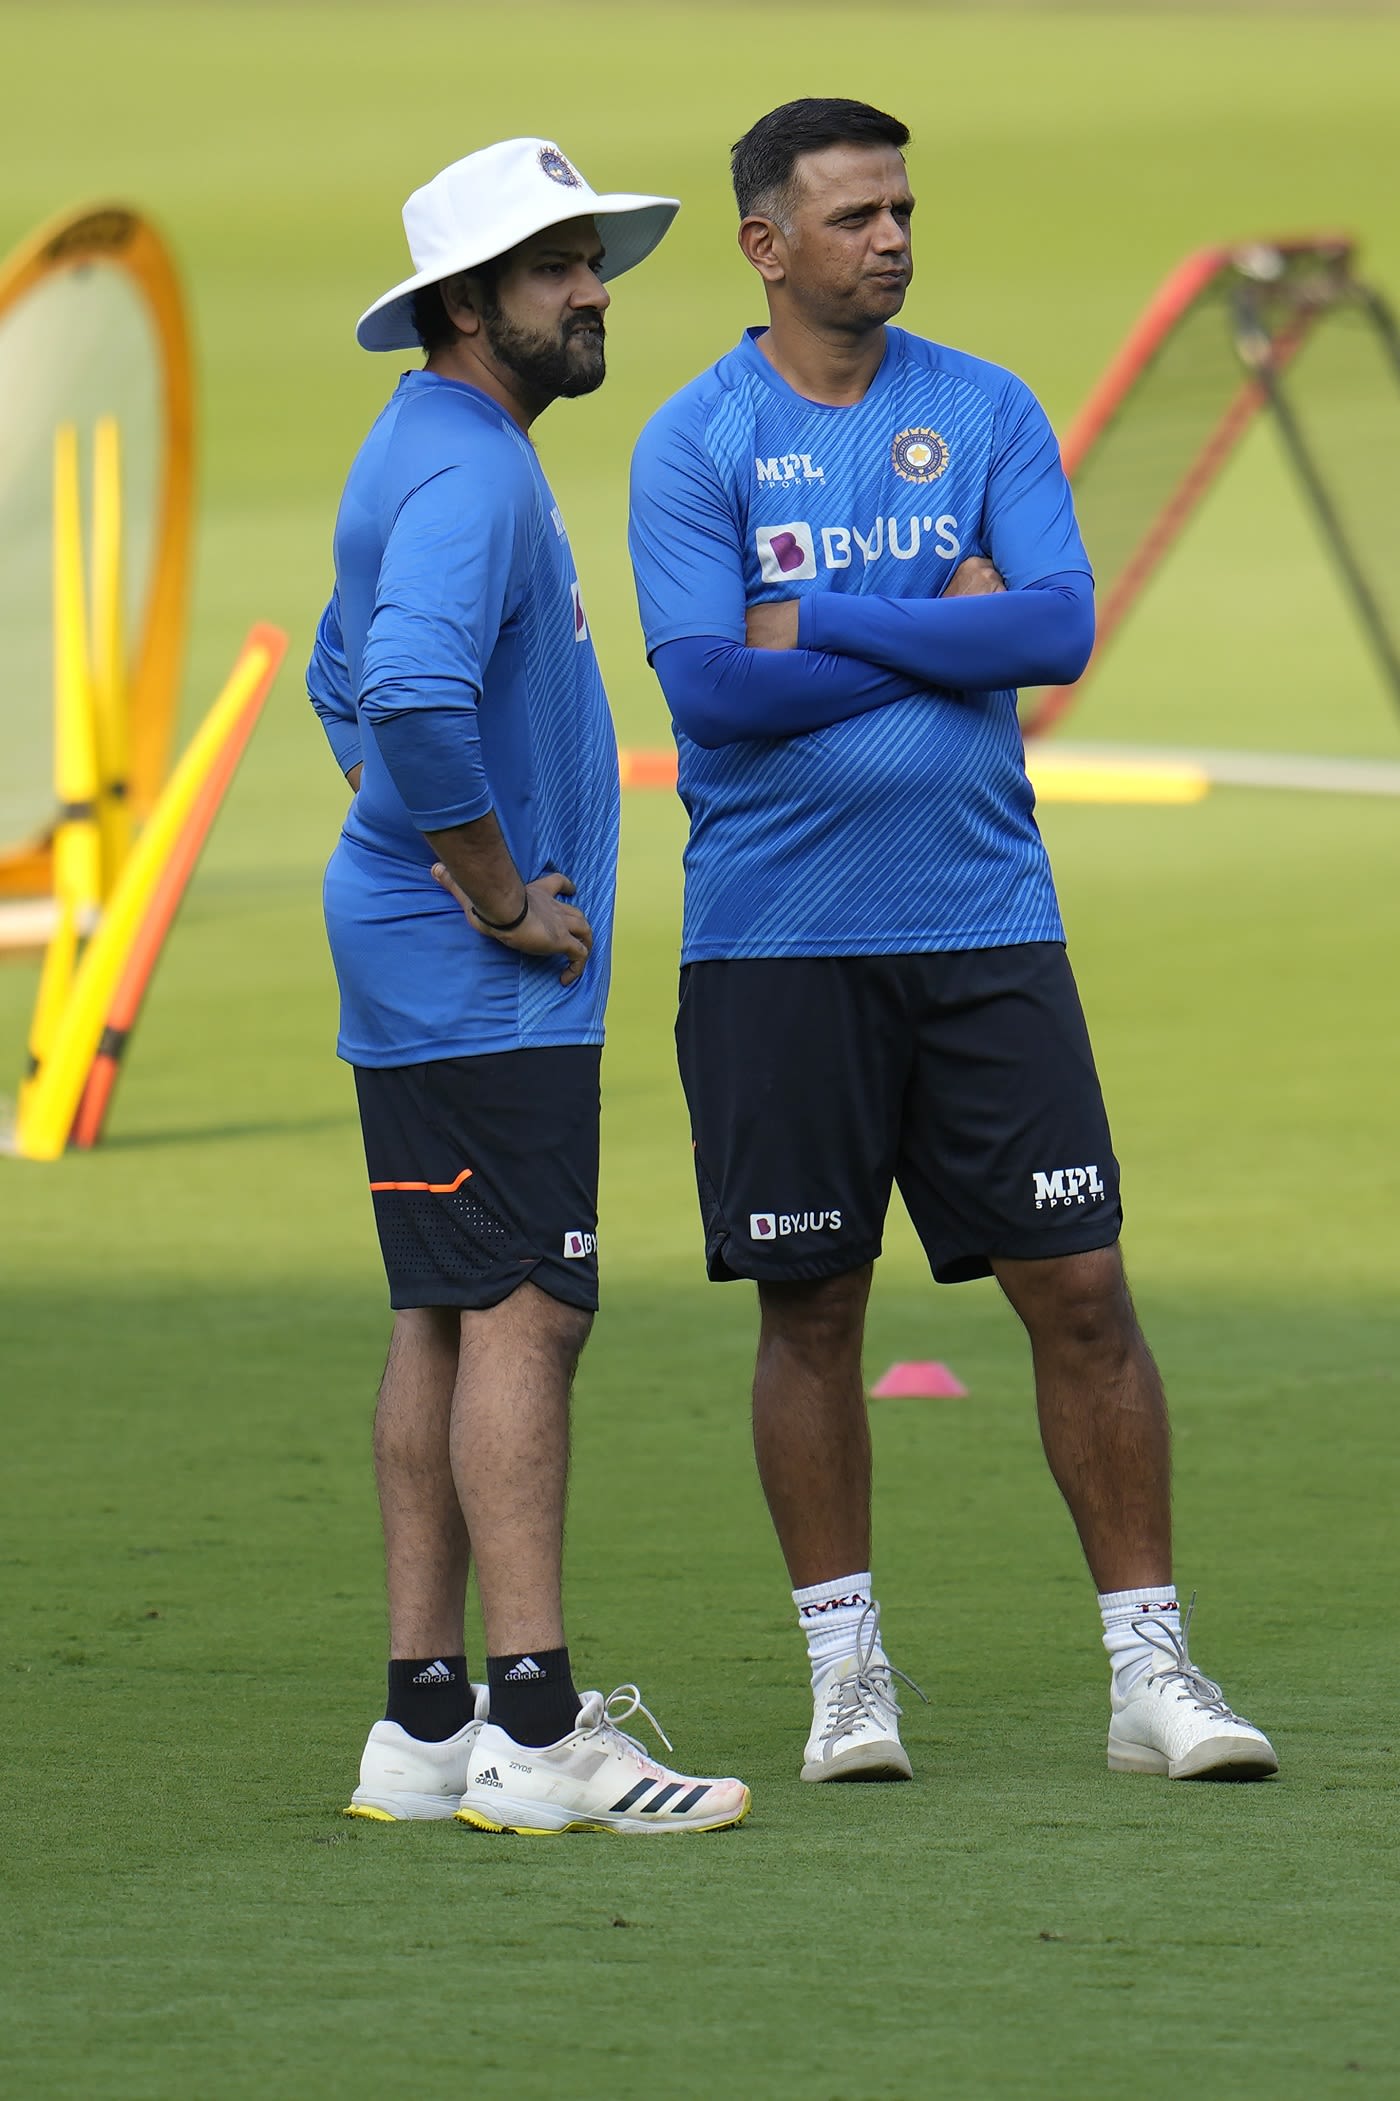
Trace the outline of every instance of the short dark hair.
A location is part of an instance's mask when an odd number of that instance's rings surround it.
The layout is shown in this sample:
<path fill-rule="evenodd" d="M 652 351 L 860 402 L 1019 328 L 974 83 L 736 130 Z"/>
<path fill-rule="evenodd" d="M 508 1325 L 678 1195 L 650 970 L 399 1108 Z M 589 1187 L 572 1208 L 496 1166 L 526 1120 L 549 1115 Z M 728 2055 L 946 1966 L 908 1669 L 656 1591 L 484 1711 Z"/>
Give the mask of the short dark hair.
<path fill-rule="evenodd" d="M 459 332 L 444 302 L 443 291 L 445 285 L 456 286 L 468 276 L 477 281 L 481 309 L 488 315 L 496 309 L 495 297 L 502 259 L 496 258 L 467 272 L 461 272 L 418 289 L 412 298 L 412 323 L 425 353 L 448 348 L 456 342 Z"/>
<path fill-rule="evenodd" d="M 784 104 L 761 118 L 732 148 L 732 178 L 740 216 L 744 219 L 755 212 L 780 218 L 792 203 L 794 168 L 799 157 L 841 144 L 907 146 L 911 133 L 900 120 L 863 102 L 842 98 L 805 98 Z"/>

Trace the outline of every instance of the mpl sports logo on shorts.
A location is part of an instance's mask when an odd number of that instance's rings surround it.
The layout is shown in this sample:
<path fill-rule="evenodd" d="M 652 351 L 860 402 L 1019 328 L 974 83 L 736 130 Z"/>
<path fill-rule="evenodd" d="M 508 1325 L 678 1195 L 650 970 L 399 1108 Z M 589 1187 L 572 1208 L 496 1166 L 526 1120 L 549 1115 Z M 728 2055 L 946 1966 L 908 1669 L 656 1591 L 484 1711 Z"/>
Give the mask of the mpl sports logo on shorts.
<path fill-rule="evenodd" d="M 782 1237 L 826 1231 L 840 1232 L 842 1225 L 842 1214 L 840 1210 L 810 1211 L 794 1214 L 760 1213 L 750 1214 L 749 1223 L 750 1238 L 756 1242 L 762 1242 Z"/>
<path fill-rule="evenodd" d="M 909 517 L 877 516 L 867 531 L 853 525 L 823 526 L 819 533 L 821 566 L 830 571 L 850 568 L 858 560 L 866 567 L 886 557 L 905 562 L 918 556 L 927 538 L 933 538 L 933 552 L 942 562 L 956 562 L 962 553 L 958 518 L 952 513 Z M 818 571 L 817 536 L 810 522 L 803 520 L 755 529 L 755 542 L 762 580 L 768 584 L 811 579 Z"/>
<path fill-rule="evenodd" d="M 597 1249 L 596 1233 L 570 1230 L 564 1235 L 563 1252 L 565 1259 L 584 1260 L 593 1255 Z"/>
<path fill-rule="evenodd" d="M 1056 1169 L 1050 1172 L 1034 1171 L 1032 1176 L 1036 1209 L 1079 1206 L 1104 1200 L 1106 1193 L 1096 1165 L 1091 1165 Z"/>

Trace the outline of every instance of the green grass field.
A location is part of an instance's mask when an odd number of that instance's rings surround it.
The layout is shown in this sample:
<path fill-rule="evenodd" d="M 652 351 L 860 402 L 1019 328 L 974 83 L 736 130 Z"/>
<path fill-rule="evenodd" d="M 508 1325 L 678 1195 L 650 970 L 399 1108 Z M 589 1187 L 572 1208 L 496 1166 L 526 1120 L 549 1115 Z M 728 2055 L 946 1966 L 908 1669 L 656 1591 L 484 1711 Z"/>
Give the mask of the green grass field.
<path fill-rule="evenodd" d="M 609 386 L 543 423 L 539 443 L 569 519 L 623 741 L 659 744 L 666 724 L 641 657 L 623 548 L 625 452 L 645 415 L 758 313 L 730 238 L 724 149 L 763 108 L 798 92 L 855 92 L 895 107 L 914 127 L 921 265 L 907 320 L 1021 368 L 1064 420 L 1163 271 L 1202 241 L 1292 227 L 1354 227 L 1381 282 L 1400 293 L 1400 22 L 1391 19 L 709 6 L 125 5 L 0 6 L 8 80 L 0 249 L 66 202 L 125 195 L 163 220 L 184 263 L 200 339 L 204 419 L 200 569 L 186 719 L 205 704 L 251 617 L 285 624 L 294 649 L 160 971 L 102 1151 L 43 1168 L 0 1160 L 0 1653 L 3 1657 L 3 2059 L 7 2092 L 126 2101 L 282 2096 L 761 2097 L 761 2101 L 1060 2101 L 1109 2090 L 1299 2101 L 1400 2091 L 1396 2022 L 1395 1277 L 1396 805 L 1220 790 L 1189 810 L 1048 809 L 1044 817 L 1126 1170 L 1129 1264 L 1175 1402 L 1181 1582 L 1201 1592 L 1197 1652 L 1280 1747 L 1277 1785 L 1194 1789 L 1105 1774 L 1106 1676 L 1090 1585 L 1038 1452 L 1024 1343 L 990 1285 L 934 1294 L 904 1219 L 893 1220 L 872 1310 L 869 1361 L 940 1355 L 971 1385 L 968 1402 L 877 1407 L 877 1570 L 895 1655 L 932 1695 L 909 1719 L 917 1783 L 884 1791 L 800 1786 L 805 1673 L 746 1440 L 751 1295 L 704 1285 L 671 1042 L 681 819 L 666 796 L 629 797 L 606 1093 L 603 1311 L 579 1380 L 571 1538 L 571 1640 L 588 1683 L 636 1677 L 693 1770 L 742 1770 L 756 1791 L 745 1829 L 707 1843 L 522 1845 L 447 1827 L 357 1827 L 337 1817 L 382 1689 L 382 1607 L 367 1428 L 388 1323 L 318 908 L 341 792 L 297 679 L 329 575 L 329 530 L 345 464 L 396 369 L 354 349 L 353 317 L 404 269 L 396 210 L 407 189 L 472 145 L 522 129 L 558 136 L 601 186 L 672 188 L 687 201 L 674 238 L 615 297 Z M 1074 723 L 1083 735 L 1397 755 L 1396 728 L 1264 443 L 1209 507 Z M 33 973 L 0 967 L 0 1072 L 18 1072 Z"/>

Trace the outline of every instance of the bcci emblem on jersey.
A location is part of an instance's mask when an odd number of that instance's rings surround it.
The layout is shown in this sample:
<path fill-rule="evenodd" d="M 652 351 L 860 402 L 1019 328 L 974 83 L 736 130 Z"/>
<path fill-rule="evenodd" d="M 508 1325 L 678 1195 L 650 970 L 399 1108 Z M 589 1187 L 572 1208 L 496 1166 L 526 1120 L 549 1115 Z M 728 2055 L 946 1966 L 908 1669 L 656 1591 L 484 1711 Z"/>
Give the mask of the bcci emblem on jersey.
<path fill-rule="evenodd" d="M 795 582 L 816 576 L 816 560 L 812 529 L 807 521 L 797 521 L 779 526 L 755 529 L 755 542 L 763 581 L 770 583 Z"/>
<path fill-rule="evenodd" d="M 932 428 L 912 427 L 896 433 L 891 448 L 891 462 L 896 473 L 904 480 L 918 484 L 931 483 L 941 477 L 949 464 L 949 448 L 943 437 Z"/>

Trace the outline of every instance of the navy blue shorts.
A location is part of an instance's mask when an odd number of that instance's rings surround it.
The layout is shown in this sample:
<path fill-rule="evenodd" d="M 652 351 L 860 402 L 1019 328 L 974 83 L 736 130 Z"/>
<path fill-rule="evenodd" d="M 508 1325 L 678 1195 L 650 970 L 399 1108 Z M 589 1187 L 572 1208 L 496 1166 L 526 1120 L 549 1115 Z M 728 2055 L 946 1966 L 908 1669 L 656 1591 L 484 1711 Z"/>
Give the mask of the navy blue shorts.
<path fill-rule="evenodd" d="M 1038 1260 L 1113 1244 L 1122 1224 L 1117 1163 L 1078 993 L 1062 944 L 1035 943 L 978 951 L 860 957 L 704 961 L 683 969 L 676 1041 L 689 1111 L 711 1279 L 814 1280 L 858 1268 L 878 1256 L 892 1187 L 898 1186 L 937 1281 L 951 1283 L 988 1276 L 994 1258 Z"/>
<path fill-rule="evenodd" d="M 395 1068 L 354 1068 L 375 1219 L 394 1309 L 434 1306 L 482 1309 L 498 1304 L 527 1279 L 563 1303 L 593 1312 L 598 1304 L 597 1216 L 600 1049 L 566 1045 L 443 1060 Z"/>

